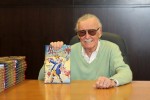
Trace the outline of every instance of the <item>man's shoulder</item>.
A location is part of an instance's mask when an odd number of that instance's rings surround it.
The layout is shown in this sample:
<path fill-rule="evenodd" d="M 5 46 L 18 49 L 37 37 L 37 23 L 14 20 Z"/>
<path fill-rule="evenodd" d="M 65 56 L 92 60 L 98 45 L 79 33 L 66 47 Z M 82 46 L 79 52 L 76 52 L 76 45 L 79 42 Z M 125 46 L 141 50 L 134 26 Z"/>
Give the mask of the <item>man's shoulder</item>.
<path fill-rule="evenodd" d="M 118 47 L 118 45 L 117 44 L 107 40 L 100 40 L 100 44 L 105 46 L 114 47 Z"/>
<path fill-rule="evenodd" d="M 111 49 L 109 50 L 114 49 L 118 49 L 120 47 L 118 45 L 110 41 L 106 40 L 100 40 L 100 44 L 101 46 L 100 47 L 107 49 Z"/>
<path fill-rule="evenodd" d="M 71 44 L 71 49 L 74 48 L 81 47 L 81 43 L 79 42 L 77 43 L 76 43 L 72 45 Z"/>

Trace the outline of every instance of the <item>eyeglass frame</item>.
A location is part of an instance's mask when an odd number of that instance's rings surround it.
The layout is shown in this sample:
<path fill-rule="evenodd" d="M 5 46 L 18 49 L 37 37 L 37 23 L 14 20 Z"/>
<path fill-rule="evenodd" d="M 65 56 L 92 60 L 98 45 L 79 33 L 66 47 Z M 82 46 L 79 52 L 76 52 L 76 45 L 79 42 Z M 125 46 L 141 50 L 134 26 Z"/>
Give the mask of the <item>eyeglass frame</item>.
<path fill-rule="evenodd" d="M 97 31 L 101 28 L 100 27 L 96 29 L 90 29 L 84 30 L 80 30 L 76 32 L 79 37 L 84 37 L 86 34 L 87 33 L 91 36 L 92 36 L 96 35 Z M 84 32 L 84 34 L 82 35 L 79 34 L 79 32 Z M 94 34 L 92 33 L 89 32 L 94 32 Z"/>

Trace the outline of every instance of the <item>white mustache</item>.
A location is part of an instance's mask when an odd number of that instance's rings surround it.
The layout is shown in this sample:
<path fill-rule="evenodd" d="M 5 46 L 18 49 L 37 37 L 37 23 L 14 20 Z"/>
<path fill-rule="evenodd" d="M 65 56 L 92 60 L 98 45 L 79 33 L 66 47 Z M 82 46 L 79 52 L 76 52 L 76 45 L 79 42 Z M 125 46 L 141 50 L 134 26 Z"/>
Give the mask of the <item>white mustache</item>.
<path fill-rule="evenodd" d="M 86 43 L 92 42 L 92 39 L 85 39 L 84 42 L 88 42 Z"/>

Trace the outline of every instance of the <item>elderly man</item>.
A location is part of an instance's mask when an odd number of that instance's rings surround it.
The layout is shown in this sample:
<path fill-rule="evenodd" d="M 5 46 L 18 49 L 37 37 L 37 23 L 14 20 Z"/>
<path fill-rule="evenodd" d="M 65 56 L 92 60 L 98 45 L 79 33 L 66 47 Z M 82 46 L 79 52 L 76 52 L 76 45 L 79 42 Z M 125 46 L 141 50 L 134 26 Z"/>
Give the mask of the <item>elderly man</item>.
<path fill-rule="evenodd" d="M 129 66 L 123 60 L 119 47 L 115 44 L 111 42 L 104 40 L 99 40 L 102 35 L 102 25 L 100 21 L 95 15 L 91 14 L 85 14 L 78 19 L 76 25 L 75 30 L 77 34 L 80 41 L 80 42 L 75 44 L 71 46 L 71 53 L 70 57 L 71 61 L 71 80 L 96 80 L 96 82 L 94 86 L 99 89 L 109 88 L 117 86 L 126 84 L 132 81 L 132 72 Z M 64 42 L 60 41 L 56 41 L 58 42 L 51 42 L 50 44 L 56 50 L 61 48 Z M 44 75 L 42 76 L 40 75 L 38 79 L 41 80 L 43 79 Z M 44 74 L 41 68 L 40 74 L 42 73 Z"/>

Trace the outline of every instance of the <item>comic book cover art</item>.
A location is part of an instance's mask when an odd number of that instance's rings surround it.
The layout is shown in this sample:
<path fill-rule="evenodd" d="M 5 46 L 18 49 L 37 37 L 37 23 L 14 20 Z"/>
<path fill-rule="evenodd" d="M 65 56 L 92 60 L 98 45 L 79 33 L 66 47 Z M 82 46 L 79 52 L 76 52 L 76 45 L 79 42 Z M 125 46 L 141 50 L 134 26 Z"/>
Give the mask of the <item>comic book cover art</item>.
<path fill-rule="evenodd" d="M 70 54 L 71 50 L 70 45 L 63 45 L 61 49 L 57 50 L 55 50 L 49 45 L 45 45 L 45 63 L 44 61 L 45 69 L 45 78 L 44 83 L 70 83 Z"/>

